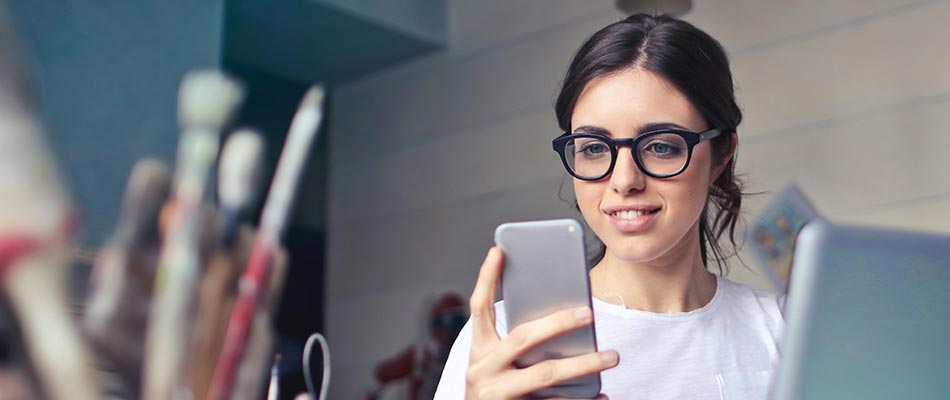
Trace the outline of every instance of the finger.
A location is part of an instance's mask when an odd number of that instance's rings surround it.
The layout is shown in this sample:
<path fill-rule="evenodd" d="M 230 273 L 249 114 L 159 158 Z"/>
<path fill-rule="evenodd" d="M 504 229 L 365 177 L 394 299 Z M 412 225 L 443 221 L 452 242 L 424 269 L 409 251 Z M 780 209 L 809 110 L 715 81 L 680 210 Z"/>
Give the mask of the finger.
<path fill-rule="evenodd" d="M 481 267 L 470 301 L 471 320 L 473 327 L 472 353 L 498 342 L 499 338 L 495 329 L 495 323 L 494 304 L 497 284 L 502 270 L 503 256 L 500 249 L 492 247 L 489 251 Z"/>
<path fill-rule="evenodd" d="M 527 368 L 512 370 L 508 379 L 500 380 L 498 384 L 508 386 L 507 388 L 500 388 L 502 393 L 510 393 L 520 396 L 548 387 L 553 386 L 565 381 L 599 372 L 616 366 L 619 361 L 619 357 L 615 350 L 607 350 L 601 352 L 591 353 L 563 359 L 544 361 Z"/>
<path fill-rule="evenodd" d="M 590 324 L 592 320 L 591 308 L 584 307 L 560 310 L 543 317 L 522 324 L 513 329 L 505 339 L 500 342 L 495 351 L 483 361 L 490 369 L 508 367 L 518 358 L 540 344 L 560 335 Z"/>

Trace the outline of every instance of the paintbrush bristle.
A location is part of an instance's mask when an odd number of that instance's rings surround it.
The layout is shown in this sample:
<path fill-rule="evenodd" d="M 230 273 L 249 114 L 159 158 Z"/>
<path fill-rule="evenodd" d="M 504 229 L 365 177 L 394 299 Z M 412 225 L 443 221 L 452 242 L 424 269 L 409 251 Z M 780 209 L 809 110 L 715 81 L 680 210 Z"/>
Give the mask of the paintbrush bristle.
<path fill-rule="evenodd" d="M 219 199 L 223 207 L 230 208 L 243 208 L 250 202 L 260 173 L 264 148 L 264 144 L 260 135 L 251 129 L 241 129 L 230 136 L 227 140 L 222 151 L 219 167 L 218 191 Z"/>
<path fill-rule="evenodd" d="M 191 72 L 186 75 L 180 86 L 178 102 L 178 112 L 180 124 L 184 126 L 200 126 L 216 128 L 222 126 L 229 120 L 244 96 L 244 89 L 238 82 L 219 71 L 208 70 Z"/>
<path fill-rule="evenodd" d="M 127 184 L 123 207 L 123 213 L 120 219 L 115 239 L 122 243 L 138 243 L 148 234 L 157 232 L 157 217 L 170 192 L 171 182 L 171 172 L 165 164 L 157 160 L 151 159 L 143 159 L 135 164 Z"/>

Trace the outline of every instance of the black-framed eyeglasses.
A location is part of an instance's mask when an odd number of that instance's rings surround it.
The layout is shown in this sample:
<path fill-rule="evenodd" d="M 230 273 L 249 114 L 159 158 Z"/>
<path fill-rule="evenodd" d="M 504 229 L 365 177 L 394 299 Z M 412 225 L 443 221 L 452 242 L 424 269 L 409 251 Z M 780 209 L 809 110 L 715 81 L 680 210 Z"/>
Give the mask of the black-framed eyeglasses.
<path fill-rule="evenodd" d="M 700 133 L 675 129 L 663 129 L 644 133 L 634 138 L 620 139 L 613 139 L 598 134 L 574 133 L 567 132 L 552 141 L 554 151 L 558 153 L 567 171 L 573 176 L 581 180 L 594 181 L 602 179 L 611 174 L 616 162 L 619 146 L 630 146 L 636 164 L 643 173 L 654 178 L 669 178 L 681 173 L 688 167 L 694 145 L 718 136 L 723 132 L 716 128 Z"/>

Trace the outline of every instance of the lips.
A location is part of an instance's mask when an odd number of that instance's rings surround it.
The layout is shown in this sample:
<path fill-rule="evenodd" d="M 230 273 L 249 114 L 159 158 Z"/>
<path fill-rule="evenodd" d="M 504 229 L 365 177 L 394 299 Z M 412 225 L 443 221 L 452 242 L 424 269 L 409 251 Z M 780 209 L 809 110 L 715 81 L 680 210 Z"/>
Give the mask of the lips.
<path fill-rule="evenodd" d="M 648 205 L 637 205 L 635 206 L 621 206 L 604 208 L 603 212 L 608 215 L 611 222 L 614 227 L 621 232 L 626 233 L 634 233 L 646 230 L 651 224 L 655 218 L 656 214 L 661 210 L 661 207 Z"/>

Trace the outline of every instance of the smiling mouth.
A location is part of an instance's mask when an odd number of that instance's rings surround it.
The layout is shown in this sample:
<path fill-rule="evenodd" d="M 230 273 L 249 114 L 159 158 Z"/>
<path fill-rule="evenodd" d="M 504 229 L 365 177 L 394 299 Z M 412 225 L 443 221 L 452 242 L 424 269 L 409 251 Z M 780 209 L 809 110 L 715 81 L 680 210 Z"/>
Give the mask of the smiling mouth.
<path fill-rule="evenodd" d="M 608 212 L 608 215 L 622 219 L 629 220 L 633 220 L 645 215 L 655 214 L 660 208 L 654 208 L 656 209 L 642 210 L 620 210 L 612 212 Z"/>

